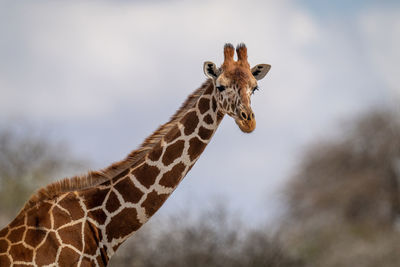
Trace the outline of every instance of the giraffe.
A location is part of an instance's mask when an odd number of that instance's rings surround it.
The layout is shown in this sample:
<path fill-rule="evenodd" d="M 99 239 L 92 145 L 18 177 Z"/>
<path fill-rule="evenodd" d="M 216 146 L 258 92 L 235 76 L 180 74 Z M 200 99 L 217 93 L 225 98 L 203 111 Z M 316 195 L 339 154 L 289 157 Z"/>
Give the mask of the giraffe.
<path fill-rule="evenodd" d="M 224 62 L 218 69 L 214 63 L 208 61 L 204 63 L 203 70 L 208 79 L 201 87 L 193 92 L 168 122 L 161 126 L 143 142 L 140 147 L 129 154 L 127 158 L 100 171 L 92 171 L 85 175 L 68 178 L 53 183 L 37 191 L 27 202 L 15 219 L 0 231 L 0 266 L 106 266 L 109 260 L 123 242 L 140 228 L 161 206 L 198 159 L 215 132 L 225 114 L 231 116 L 243 132 L 252 132 L 256 126 L 254 114 L 250 105 L 250 96 L 258 89 L 256 81 L 264 78 L 271 66 L 266 64 L 259 64 L 251 69 L 247 59 L 247 47 L 242 43 L 236 47 L 237 61 L 233 60 L 235 50 L 232 44 L 225 44 L 224 49 Z"/>

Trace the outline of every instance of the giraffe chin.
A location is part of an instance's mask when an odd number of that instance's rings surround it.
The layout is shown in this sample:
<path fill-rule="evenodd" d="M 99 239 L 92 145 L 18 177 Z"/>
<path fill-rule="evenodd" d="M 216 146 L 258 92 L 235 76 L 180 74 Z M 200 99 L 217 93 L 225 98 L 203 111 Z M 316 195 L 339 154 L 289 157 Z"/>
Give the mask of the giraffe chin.
<path fill-rule="evenodd" d="M 247 133 L 251 133 L 256 127 L 256 121 L 254 120 L 249 121 L 247 120 L 242 120 L 236 119 L 235 121 L 237 125 L 238 125 L 242 132 Z"/>

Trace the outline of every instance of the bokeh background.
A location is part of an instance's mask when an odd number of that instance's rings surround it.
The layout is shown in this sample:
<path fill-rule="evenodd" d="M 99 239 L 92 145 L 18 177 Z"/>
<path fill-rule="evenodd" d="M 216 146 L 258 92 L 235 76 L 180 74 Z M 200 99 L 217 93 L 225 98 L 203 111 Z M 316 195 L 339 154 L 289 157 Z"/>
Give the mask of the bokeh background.
<path fill-rule="evenodd" d="M 210 144 L 192 170 L 158 213 L 114 257 L 112 266 L 399 266 L 400 262 L 400 78 L 400 1 L 316 1 L 312 0 L 278 1 L 9 1 L 0 2 L 0 227 L 8 223 L 36 189 L 51 181 L 108 165 L 123 158 L 159 125 L 167 121 L 188 95 L 206 80 L 201 67 L 206 60 L 221 64 L 223 43 L 247 43 L 250 64 L 267 63 L 272 65 L 271 71 L 259 84 L 260 89 L 251 100 L 257 120 L 257 130 L 249 135 L 241 133 L 231 118 L 225 118 Z"/>

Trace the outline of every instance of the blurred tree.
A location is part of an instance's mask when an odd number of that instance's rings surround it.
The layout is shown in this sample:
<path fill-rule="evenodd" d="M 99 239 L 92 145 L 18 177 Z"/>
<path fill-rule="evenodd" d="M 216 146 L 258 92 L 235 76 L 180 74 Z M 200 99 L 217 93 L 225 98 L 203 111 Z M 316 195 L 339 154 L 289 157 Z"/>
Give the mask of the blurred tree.
<path fill-rule="evenodd" d="M 343 135 L 336 140 L 316 144 L 306 152 L 301 162 L 297 173 L 287 186 L 288 204 L 287 223 L 283 226 L 281 231 L 291 247 L 295 249 L 310 266 L 400 266 L 400 236 L 399 232 L 400 212 L 400 193 L 399 189 L 400 175 L 400 115 L 389 111 L 375 111 L 366 114 L 346 127 Z"/>
<path fill-rule="evenodd" d="M 307 218 L 316 214 L 335 214 L 335 218 L 356 222 L 378 223 L 380 225 L 393 225 L 397 220 L 400 214 L 399 188 L 400 138 L 400 127 L 399 118 L 392 113 L 383 111 L 367 114 L 346 131 L 347 135 L 338 140 L 315 145 L 304 156 L 299 170 L 289 186 L 289 198 L 290 216 L 296 218 Z"/>
<path fill-rule="evenodd" d="M 0 125 L 0 228 L 14 218 L 27 200 L 36 190 L 48 183 L 80 169 L 87 165 L 87 161 L 82 161 L 73 157 L 66 145 L 53 140 L 47 135 L 24 122 L 25 123 L 9 123 Z"/>
<path fill-rule="evenodd" d="M 211 211 L 206 211 L 196 216 L 192 216 L 187 212 L 172 215 L 168 220 L 156 218 L 146 225 L 117 252 L 117 256 L 111 259 L 110 266 L 159 267 L 201 267 L 205 266 L 216 267 L 223 267 L 227 266 L 234 267 L 244 266 L 255 267 L 265 266 L 276 267 L 297 267 L 302 265 L 284 251 L 278 240 L 270 235 L 262 228 L 251 230 L 245 229 L 240 220 L 221 206 L 217 206 Z"/>

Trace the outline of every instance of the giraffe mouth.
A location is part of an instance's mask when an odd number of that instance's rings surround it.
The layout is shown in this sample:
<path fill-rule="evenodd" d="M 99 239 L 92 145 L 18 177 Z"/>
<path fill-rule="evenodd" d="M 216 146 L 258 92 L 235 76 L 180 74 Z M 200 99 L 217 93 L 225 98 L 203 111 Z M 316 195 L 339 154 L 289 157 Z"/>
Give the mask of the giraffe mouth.
<path fill-rule="evenodd" d="M 249 133 L 251 133 L 256 127 L 256 123 L 255 119 L 251 120 L 235 119 L 236 124 L 238 125 L 242 132 Z"/>

